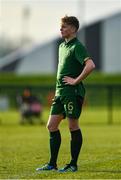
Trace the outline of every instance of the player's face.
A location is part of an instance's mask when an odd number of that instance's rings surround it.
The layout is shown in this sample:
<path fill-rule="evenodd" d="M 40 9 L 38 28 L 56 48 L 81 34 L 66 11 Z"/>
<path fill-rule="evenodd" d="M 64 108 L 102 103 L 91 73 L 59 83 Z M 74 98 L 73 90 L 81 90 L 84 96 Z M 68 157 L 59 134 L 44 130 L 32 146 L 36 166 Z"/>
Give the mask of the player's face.
<path fill-rule="evenodd" d="M 75 32 L 75 28 L 72 26 L 65 23 L 62 23 L 61 26 L 60 30 L 61 32 L 62 37 L 65 38 L 70 38 Z"/>

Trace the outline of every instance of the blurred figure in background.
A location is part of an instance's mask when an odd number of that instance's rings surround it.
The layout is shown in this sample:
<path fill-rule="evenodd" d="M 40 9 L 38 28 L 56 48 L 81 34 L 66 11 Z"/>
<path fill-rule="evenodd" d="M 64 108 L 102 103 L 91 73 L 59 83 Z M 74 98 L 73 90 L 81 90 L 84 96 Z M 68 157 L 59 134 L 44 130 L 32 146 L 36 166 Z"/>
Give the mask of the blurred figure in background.
<path fill-rule="evenodd" d="M 38 122 L 42 124 L 43 123 L 41 119 L 42 111 L 43 109 L 42 104 L 38 98 L 34 95 L 33 95 L 29 89 L 25 89 L 22 95 L 23 96 L 19 96 L 18 101 L 18 102 L 20 106 L 20 113 L 21 117 L 20 120 L 20 124 L 25 124 L 27 122 L 31 124 L 33 124 L 35 119 L 35 117 L 38 121 Z"/>

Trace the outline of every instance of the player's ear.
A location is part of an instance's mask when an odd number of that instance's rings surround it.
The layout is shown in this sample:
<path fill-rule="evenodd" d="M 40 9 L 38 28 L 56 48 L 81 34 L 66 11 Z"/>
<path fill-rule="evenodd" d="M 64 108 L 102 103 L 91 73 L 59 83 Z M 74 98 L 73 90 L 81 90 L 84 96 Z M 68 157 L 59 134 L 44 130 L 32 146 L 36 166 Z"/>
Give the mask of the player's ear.
<path fill-rule="evenodd" d="M 77 32 L 77 30 L 75 26 L 72 26 L 72 32 L 75 33 Z"/>

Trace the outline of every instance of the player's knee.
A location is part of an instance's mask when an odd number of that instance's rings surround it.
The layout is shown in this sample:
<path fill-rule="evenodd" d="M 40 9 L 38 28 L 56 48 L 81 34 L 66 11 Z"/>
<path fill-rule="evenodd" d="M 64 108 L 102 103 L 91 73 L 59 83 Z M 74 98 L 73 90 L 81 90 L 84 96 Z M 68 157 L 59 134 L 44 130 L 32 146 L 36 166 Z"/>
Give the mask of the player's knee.
<path fill-rule="evenodd" d="M 46 127 L 49 131 L 51 127 L 49 123 L 47 123 Z"/>
<path fill-rule="evenodd" d="M 69 125 L 69 130 L 72 131 L 79 129 L 79 125 L 77 124 L 72 124 L 74 123 L 70 124 Z"/>
<path fill-rule="evenodd" d="M 70 132 L 71 131 L 74 131 L 80 128 L 76 126 L 73 127 L 69 127 Z"/>
<path fill-rule="evenodd" d="M 47 124 L 47 129 L 50 131 L 56 131 L 57 129 L 57 127 L 53 124 Z"/>
<path fill-rule="evenodd" d="M 79 129 L 79 127 L 69 127 L 70 132 L 73 131 L 75 131 Z"/>

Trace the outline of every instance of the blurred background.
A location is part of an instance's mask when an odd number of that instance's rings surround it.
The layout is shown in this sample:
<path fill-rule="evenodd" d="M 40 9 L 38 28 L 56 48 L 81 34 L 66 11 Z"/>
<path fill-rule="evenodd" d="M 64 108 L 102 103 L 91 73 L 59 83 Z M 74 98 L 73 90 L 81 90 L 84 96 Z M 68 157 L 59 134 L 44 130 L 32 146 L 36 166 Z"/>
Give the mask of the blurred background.
<path fill-rule="evenodd" d="M 69 178 L 80 179 L 121 179 L 121 0 L 0 0 L 0 179 L 38 179 L 42 178 L 47 179 Z M 48 141 L 49 137 L 45 127 L 48 119 L 51 103 L 54 96 L 55 88 L 58 59 L 58 47 L 61 41 L 60 30 L 60 19 L 66 15 L 77 16 L 80 22 L 80 28 L 78 34 L 78 38 L 86 47 L 96 65 L 95 71 L 83 81 L 86 89 L 86 94 L 80 121 L 80 126 L 83 133 L 84 143 L 79 160 L 79 171 L 73 175 L 70 173 L 61 175 L 57 173 L 36 173 L 35 169 L 46 162 L 48 162 Z M 68 161 L 70 136 L 67 121 L 63 121 L 60 127 L 62 138 L 62 143 L 58 162 L 60 167 L 64 165 Z"/>
<path fill-rule="evenodd" d="M 60 20 L 62 16 L 69 15 L 77 16 L 80 22 L 80 28 L 78 33 L 78 37 L 83 44 L 85 45 L 96 65 L 96 71 L 88 78 L 84 82 L 87 92 L 84 105 L 84 108 L 88 115 L 83 123 L 121 123 L 121 46 L 121 0 L 41 0 L 0 0 L 0 113 L 1 123 L 4 116 L 5 112 L 14 112 L 19 109 L 22 95 L 25 89 L 31 90 L 31 93 L 39 99 L 43 105 L 43 111 L 49 109 L 54 94 L 58 59 L 58 46 L 61 41 L 60 32 Z M 91 117 L 91 122 L 88 120 L 89 114 Z M 96 121 L 100 114 L 100 121 Z"/>

